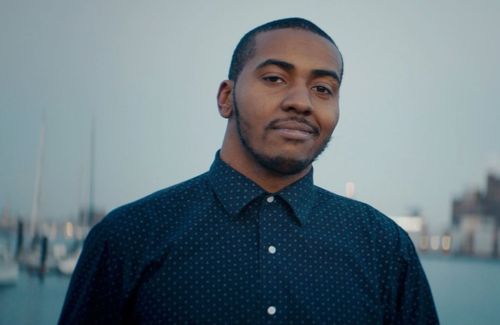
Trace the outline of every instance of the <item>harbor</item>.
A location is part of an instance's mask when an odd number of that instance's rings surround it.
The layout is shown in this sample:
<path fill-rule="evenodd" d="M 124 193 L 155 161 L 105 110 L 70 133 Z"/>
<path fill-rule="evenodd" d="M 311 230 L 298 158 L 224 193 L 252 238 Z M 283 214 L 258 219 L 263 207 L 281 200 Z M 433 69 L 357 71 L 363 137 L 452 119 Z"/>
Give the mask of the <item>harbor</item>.
<path fill-rule="evenodd" d="M 500 297 L 500 262 L 495 260 L 478 259 L 467 257 L 424 255 L 421 260 L 431 285 L 439 316 L 442 324 L 466 325 L 474 324 L 485 325 L 496 325 L 500 317 L 500 312 L 498 308 L 498 297 Z M 41 278 L 21 269 L 16 286 L 0 286 L 0 325 L 35 324 L 44 325 L 55 324 L 60 313 L 69 281 L 69 277 L 61 275 L 56 272 L 50 273 Z"/>
<path fill-rule="evenodd" d="M 69 277 L 73 272 L 82 249 L 84 240 L 89 231 L 90 227 L 77 221 L 44 221 L 36 226 L 37 231 L 31 236 L 26 229 L 24 219 L 12 219 L 6 211 L 0 218 L 0 285 L 16 285 L 20 272 L 24 271 L 38 277 L 44 277 L 50 274 L 58 274 Z M 104 213 L 94 214 L 101 220 Z"/>
<path fill-rule="evenodd" d="M 91 209 L 80 209 L 77 218 L 58 221 L 35 218 L 30 221 L 26 219 L 12 217 L 5 207 L 0 217 L 0 232 L 2 239 L 0 243 L 0 284 L 15 284 L 21 268 L 41 276 L 50 273 L 57 273 L 68 276 L 72 274 L 83 246 L 83 242 L 91 227 L 101 220 L 105 215 L 105 211 L 98 211 Z M 427 226 L 425 217 L 418 210 L 406 216 L 390 216 L 393 220 L 407 232 L 421 255 L 469 257 L 480 259 L 489 259 L 500 261 L 500 227 L 500 178 L 493 175 L 487 175 L 487 189 L 483 192 L 477 190 L 475 195 L 466 194 L 463 198 L 455 198 L 452 203 L 452 215 L 449 226 L 441 233 L 434 232 Z M 352 197 L 354 192 L 350 190 L 345 195 Z"/>

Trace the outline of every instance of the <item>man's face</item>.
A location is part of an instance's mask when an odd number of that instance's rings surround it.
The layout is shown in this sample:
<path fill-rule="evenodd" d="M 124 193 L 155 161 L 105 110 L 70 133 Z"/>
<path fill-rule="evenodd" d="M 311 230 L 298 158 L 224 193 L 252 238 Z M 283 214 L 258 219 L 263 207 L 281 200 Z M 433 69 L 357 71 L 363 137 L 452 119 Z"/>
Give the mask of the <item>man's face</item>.
<path fill-rule="evenodd" d="M 275 173 L 287 175 L 299 173 L 309 166 L 326 146 L 337 123 L 339 116 L 338 108 L 341 66 L 340 54 L 333 44 L 313 33 L 295 29 L 282 29 L 257 34 L 255 55 L 246 63 L 234 87 L 233 96 L 234 112 L 241 144 L 261 166 Z"/>

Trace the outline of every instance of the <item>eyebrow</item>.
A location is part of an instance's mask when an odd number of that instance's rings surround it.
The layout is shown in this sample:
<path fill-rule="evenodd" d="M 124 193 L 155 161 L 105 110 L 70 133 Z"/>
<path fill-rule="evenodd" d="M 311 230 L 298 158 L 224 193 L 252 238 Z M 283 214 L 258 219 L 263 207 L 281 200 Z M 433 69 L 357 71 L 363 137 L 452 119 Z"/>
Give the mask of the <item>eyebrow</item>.
<path fill-rule="evenodd" d="M 339 76 L 335 71 L 331 70 L 320 69 L 316 69 L 312 71 L 313 76 L 316 77 L 330 77 L 338 82 L 339 86 L 341 82 Z"/>
<path fill-rule="evenodd" d="M 270 65 L 276 66 L 284 70 L 289 72 L 295 69 L 294 65 L 288 62 L 280 60 L 274 59 L 267 59 L 259 64 L 255 69 L 260 69 Z M 332 70 L 322 69 L 312 69 L 311 74 L 315 77 L 330 77 L 335 80 L 340 84 L 341 82 L 338 73 Z"/>

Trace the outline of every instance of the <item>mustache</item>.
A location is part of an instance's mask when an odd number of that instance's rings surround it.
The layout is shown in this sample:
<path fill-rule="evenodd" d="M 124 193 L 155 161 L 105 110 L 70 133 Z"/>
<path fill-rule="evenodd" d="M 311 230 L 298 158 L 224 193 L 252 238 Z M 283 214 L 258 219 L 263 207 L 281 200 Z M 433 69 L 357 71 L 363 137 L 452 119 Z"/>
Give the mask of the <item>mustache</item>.
<path fill-rule="evenodd" d="M 297 116 L 293 116 L 293 117 L 277 119 L 272 121 L 267 125 L 266 129 L 274 129 L 278 127 L 280 123 L 289 122 L 291 121 L 303 124 L 310 128 L 315 135 L 319 134 L 319 127 L 309 121 L 303 117 Z"/>

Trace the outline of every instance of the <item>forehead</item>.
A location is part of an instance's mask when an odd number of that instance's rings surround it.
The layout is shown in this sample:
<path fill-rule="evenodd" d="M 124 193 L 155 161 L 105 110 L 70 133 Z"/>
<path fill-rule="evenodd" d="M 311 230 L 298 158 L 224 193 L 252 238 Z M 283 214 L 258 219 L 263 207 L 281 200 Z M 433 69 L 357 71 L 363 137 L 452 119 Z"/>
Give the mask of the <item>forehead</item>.
<path fill-rule="evenodd" d="M 330 69 L 335 71 L 340 74 L 342 63 L 340 53 L 336 47 L 328 40 L 312 32 L 299 29 L 289 29 L 281 29 L 263 32 L 256 35 L 255 42 L 255 52 L 248 65 L 255 65 L 264 60 L 272 58 L 289 62 L 295 65 L 300 64 L 305 68 L 318 69 Z"/>

